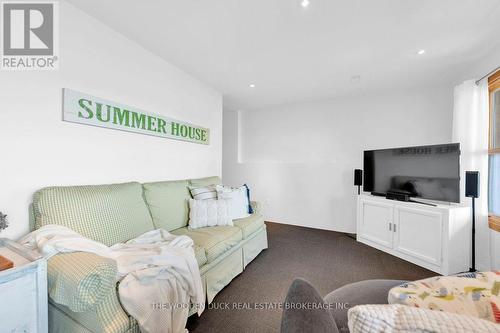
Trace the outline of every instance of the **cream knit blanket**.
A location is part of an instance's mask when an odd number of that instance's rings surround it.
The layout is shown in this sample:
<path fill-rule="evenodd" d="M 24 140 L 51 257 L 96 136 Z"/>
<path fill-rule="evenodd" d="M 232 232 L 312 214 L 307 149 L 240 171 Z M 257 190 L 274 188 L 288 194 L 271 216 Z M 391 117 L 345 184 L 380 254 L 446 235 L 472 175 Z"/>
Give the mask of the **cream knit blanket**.
<path fill-rule="evenodd" d="M 119 292 L 120 301 L 127 312 L 137 320 L 142 333 L 171 333 L 186 332 L 185 327 L 191 303 L 197 306 L 199 315 L 203 311 L 205 302 L 200 274 L 197 262 L 194 255 L 192 239 L 186 236 L 175 236 L 162 229 L 150 231 L 132 240 L 109 247 L 84 237 L 66 227 L 54 225 L 47 225 L 23 237 L 19 242 L 47 257 L 60 253 L 75 252 L 90 252 L 116 261 L 118 270 Z"/>

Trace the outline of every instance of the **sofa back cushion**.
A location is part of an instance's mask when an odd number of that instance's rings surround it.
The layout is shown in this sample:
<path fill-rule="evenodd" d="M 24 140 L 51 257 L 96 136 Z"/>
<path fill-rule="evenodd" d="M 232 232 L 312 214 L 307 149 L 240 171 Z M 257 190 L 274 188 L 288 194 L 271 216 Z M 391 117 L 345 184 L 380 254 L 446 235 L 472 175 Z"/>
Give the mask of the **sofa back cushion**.
<path fill-rule="evenodd" d="M 170 231 L 187 226 L 189 218 L 189 206 L 188 201 L 191 197 L 189 186 L 204 186 L 220 184 L 222 182 L 218 176 L 195 179 L 153 182 L 143 184 L 144 192 L 144 196 L 152 217 L 155 228 L 161 228 Z"/>
<path fill-rule="evenodd" d="M 36 192 L 34 196 L 33 206 L 35 221 L 35 229 L 50 224 L 63 225 L 89 238 L 109 246 L 117 243 L 126 241 L 148 231 L 153 230 L 154 226 L 142 193 L 142 185 L 136 182 L 120 184 L 60 187 L 51 187 L 42 189 Z"/>
<path fill-rule="evenodd" d="M 213 177 L 209 177 L 193 179 L 189 180 L 189 185 L 193 186 L 194 187 L 206 186 L 213 185 L 219 185 L 221 184 L 221 180 L 220 177 L 216 176 L 211 176 Z"/>
<path fill-rule="evenodd" d="M 188 186 L 189 184 L 188 180 L 179 180 L 175 181 L 167 181 L 147 183 L 143 184 L 145 200 L 150 210 L 155 228 L 161 228 L 170 231 L 186 226 L 188 222 L 188 212 L 189 214 L 188 201 L 190 195 Z"/>

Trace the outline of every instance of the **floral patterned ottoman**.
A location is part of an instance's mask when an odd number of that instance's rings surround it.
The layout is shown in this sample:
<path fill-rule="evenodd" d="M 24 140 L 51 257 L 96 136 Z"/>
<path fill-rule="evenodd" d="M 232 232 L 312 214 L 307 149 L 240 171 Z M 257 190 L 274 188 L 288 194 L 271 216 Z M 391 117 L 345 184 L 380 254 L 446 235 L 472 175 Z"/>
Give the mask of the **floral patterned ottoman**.
<path fill-rule="evenodd" d="M 472 316 L 491 321 L 496 323 L 500 323 L 500 271 L 492 271 L 488 272 L 465 273 L 454 276 L 434 277 L 407 283 L 393 288 L 389 291 L 388 300 L 390 304 L 401 304 L 411 306 Z"/>

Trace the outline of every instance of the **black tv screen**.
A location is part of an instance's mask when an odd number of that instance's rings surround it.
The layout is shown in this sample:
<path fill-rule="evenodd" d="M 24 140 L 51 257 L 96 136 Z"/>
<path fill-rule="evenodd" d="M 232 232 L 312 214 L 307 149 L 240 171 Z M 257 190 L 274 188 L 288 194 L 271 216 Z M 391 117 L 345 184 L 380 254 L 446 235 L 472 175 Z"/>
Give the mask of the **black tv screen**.
<path fill-rule="evenodd" d="M 376 192 L 376 194 L 386 194 L 389 190 L 407 194 L 412 197 L 456 203 L 460 202 L 460 147 L 459 143 L 447 144 L 376 150 L 364 151 L 364 180 L 363 190 L 369 192 Z"/>

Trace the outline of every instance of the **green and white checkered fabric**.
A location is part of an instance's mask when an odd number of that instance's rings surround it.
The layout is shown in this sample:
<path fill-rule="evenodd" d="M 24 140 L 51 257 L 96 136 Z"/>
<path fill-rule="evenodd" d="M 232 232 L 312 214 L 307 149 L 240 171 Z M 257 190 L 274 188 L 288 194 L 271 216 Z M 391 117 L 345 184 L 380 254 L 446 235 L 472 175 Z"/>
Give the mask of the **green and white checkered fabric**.
<path fill-rule="evenodd" d="M 205 250 L 204 248 L 200 246 L 194 245 L 194 251 L 195 257 L 199 267 L 201 267 L 207 263 L 207 259 Z"/>
<path fill-rule="evenodd" d="M 144 192 L 144 197 L 151 213 L 155 228 L 161 228 L 169 231 L 186 226 L 188 222 L 189 207 L 188 206 L 188 200 L 191 196 L 188 187 L 189 184 L 187 180 L 180 180 L 178 181 L 167 181 L 147 183 L 143 184 Z"/>
<path fill-rule="evenodd" d="M 257 213 L 254 213 L 247 217 L 233 220 L 233 225 L 241 229 L 243 236 L 244 239 L 248 238 L 250 235 L 254 234 L 257 230 L 261 229 L 264 224 L 264 221 L 263 216 Z"/>
<path fill-rule="evenodd" d="M 112 260 L 89 253 L 75 252 L 76 253 L 59 254 L 49 259 L 48 266 L 49 294 L 51 303 L 61 311 L 87 329 L 92 332 L 103 332 L 108 333 L 127 332 L 137 326 L 136 320 L 128 316 L 119 303 L 116 287 L 116 263 Z"/>
<path fill-rule="evenodd" d="M 242 232 L 238 227 L 228 226 L 215 226 L 213 227 L 209 227 L 190 230 L 186 227 L 172 231 L 171 233 L 175 235 L 186 235 L 192 239 L 197 246 L 205 249 L 207 261 L 209 263 L 228 250 L 239 243 L 242 239 Z"/>
<path fill-rule="evenodd" d="M 143 197 L 142 185 L 135 182 L 120 184 L 88 186 L 50 187 L 35 192 L 33 205 L 35 217 L 35 229 L 50 224 L 63 225 L 87 237 L 110 246 L 136 237 L 146 232 L 154 229 L 152 219 Z"/>
<path fill-rule="evenodd" d="M 72 253 L 64 253 L 51 257 L 48 261 L 48 292 L 51 299 L 55 302 L 66 306 L 74 312 L 84 312 L 94 307 L 104 299 L 116 286 L 116 281 L 117 269 L 115 261 L 110 259 L 101 257 L 92 253 L 78 252 Z"/>
<path fill-rule="evenodd" d="M 73 312 L 66 307 L 58 304 L 50 303 L 69 317 L 75 322 L 92 332 L 99 333 L 120 333 L 129 332 L 131 328 L 137 325 L 137 322 L 123 310 L 119 302 L 116 291 L 108 294 L 106 298 L 100 303 L 93 308 L 85 312 Z M 67 332 L 72 332 L 72 330 L 68 330 Z"/>

